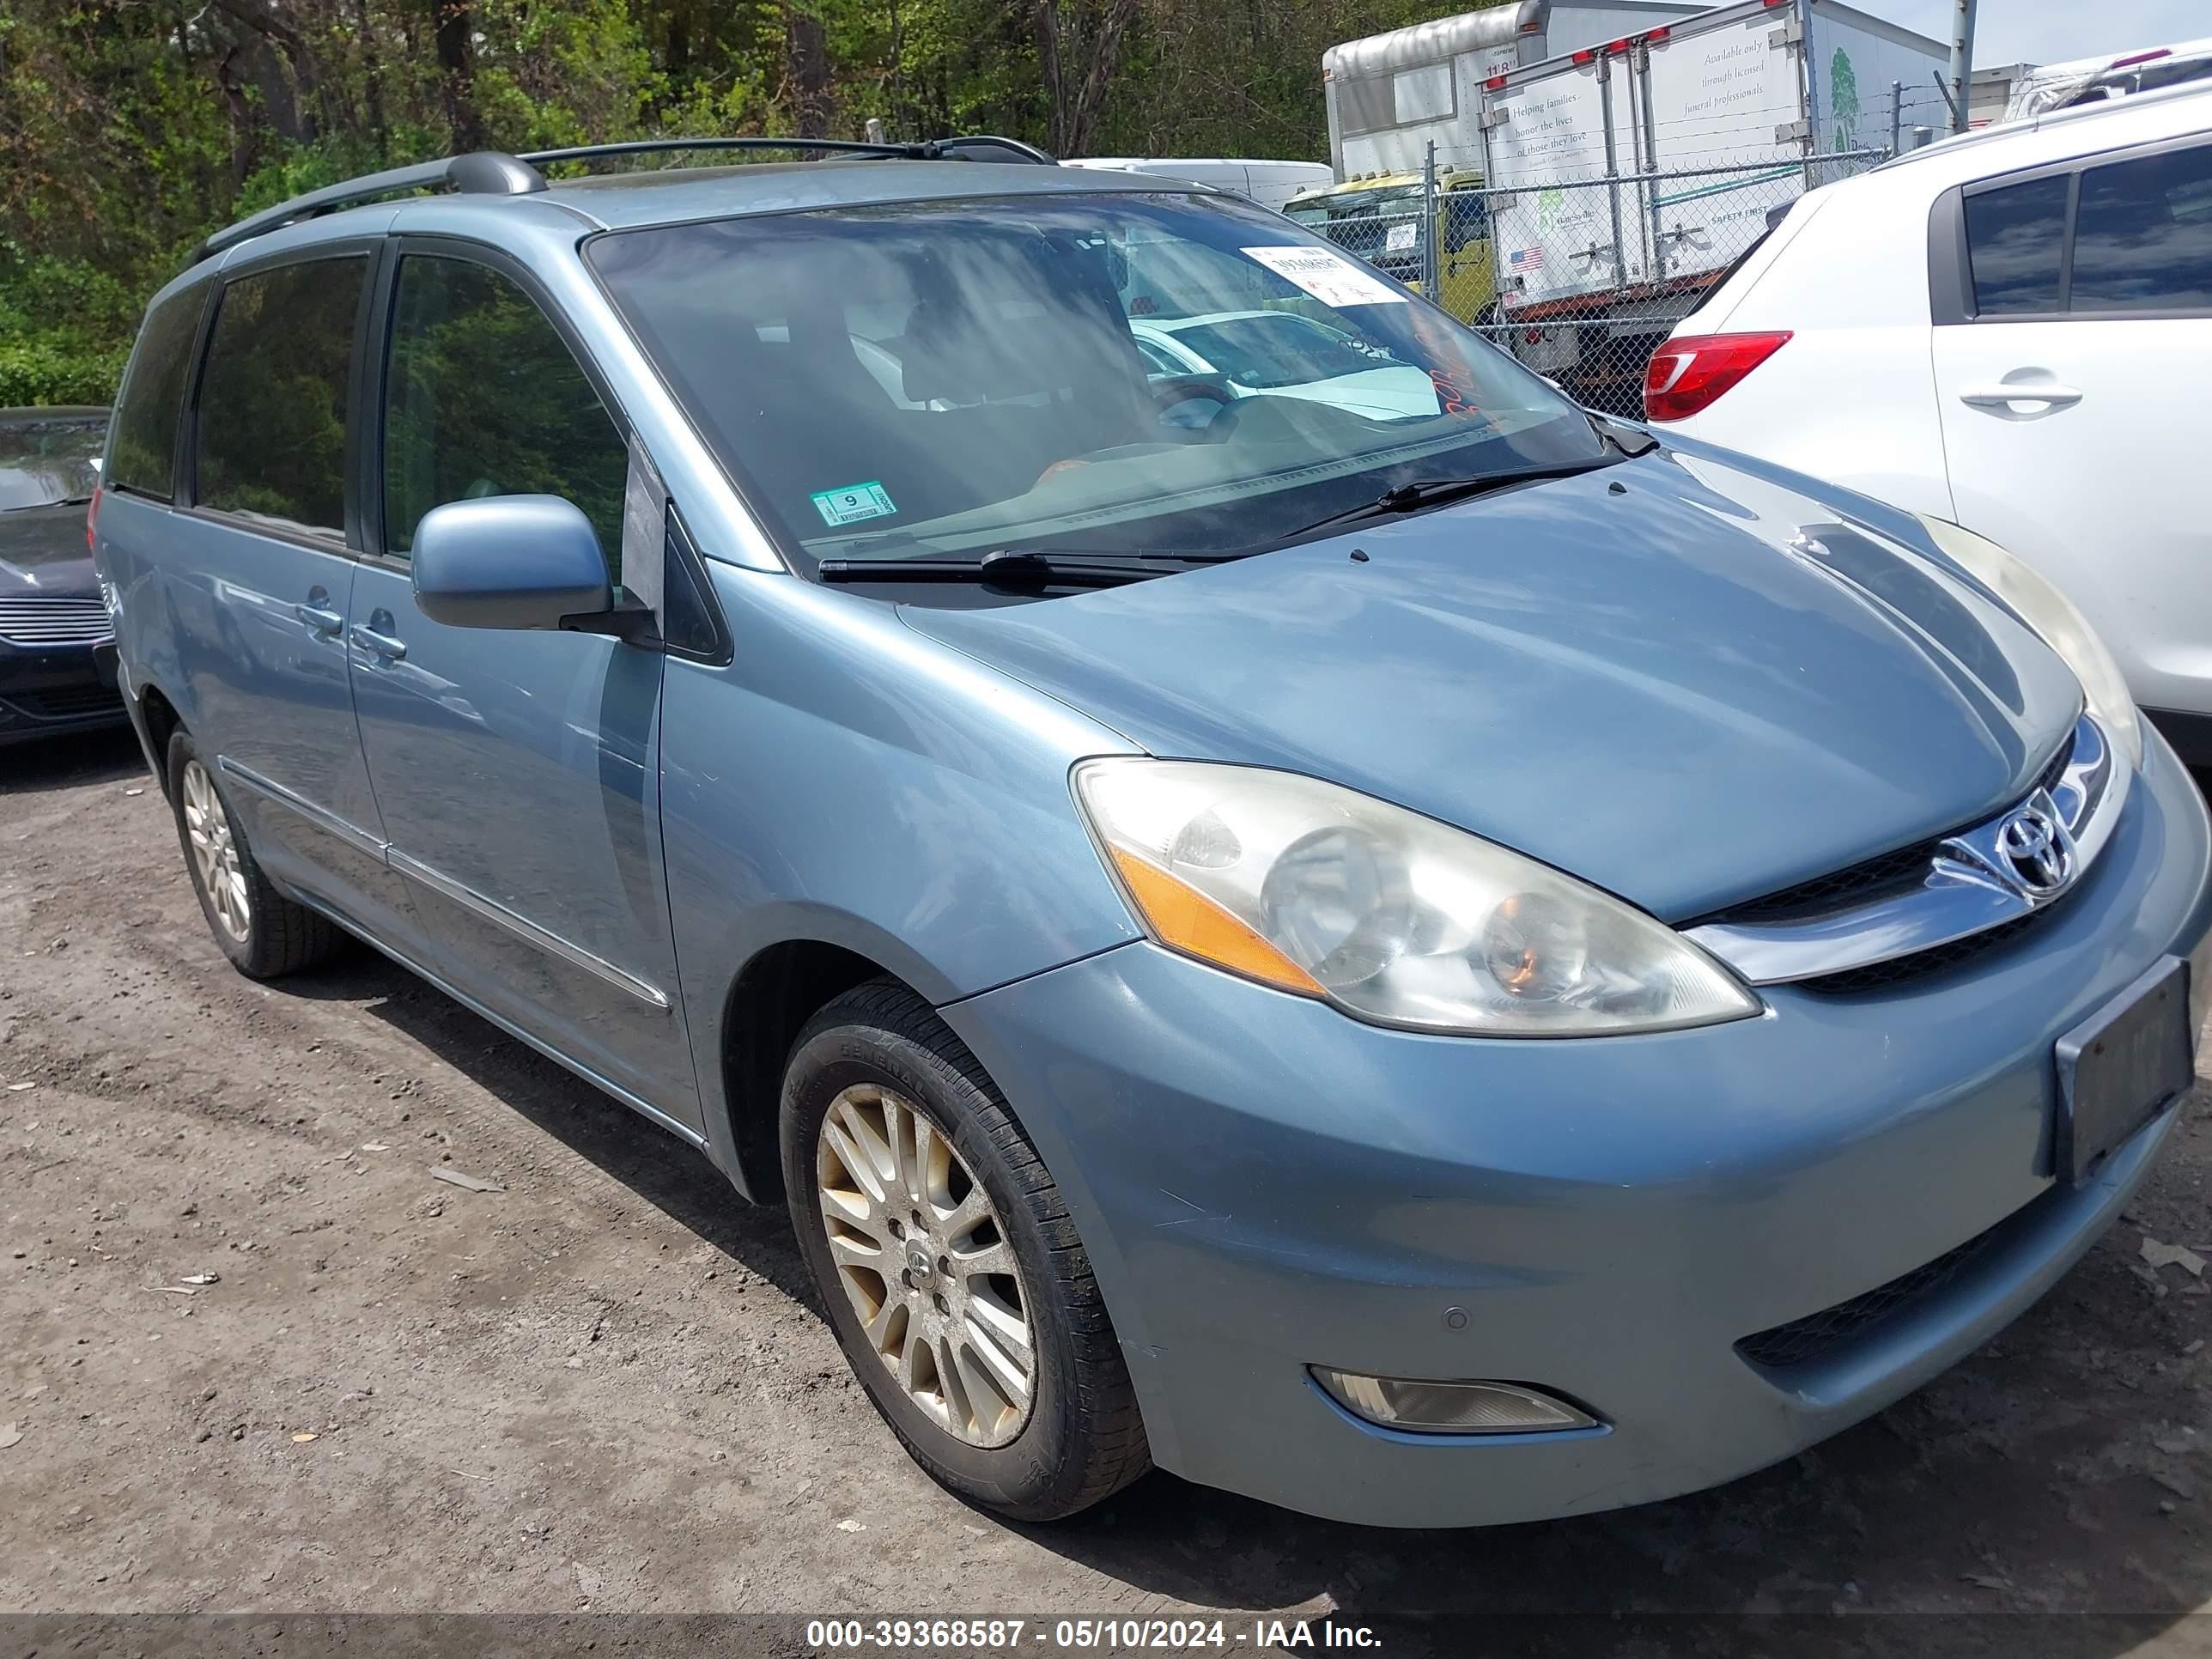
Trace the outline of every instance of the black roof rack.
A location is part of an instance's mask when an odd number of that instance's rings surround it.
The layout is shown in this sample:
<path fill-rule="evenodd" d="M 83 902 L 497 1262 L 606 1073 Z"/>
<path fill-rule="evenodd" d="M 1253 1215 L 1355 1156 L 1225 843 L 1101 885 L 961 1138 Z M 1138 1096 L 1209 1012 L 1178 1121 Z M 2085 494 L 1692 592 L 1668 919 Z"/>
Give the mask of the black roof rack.
<path fill-rule="evenodd" d="M 520 154 L 480 151 L 380 172 L 311 191 L 255 214 L 209 236 L 191 255 L 194 264 L 283 226 L 390 195 L 416 191 L 448 189 L 464 194 L 518 195 L 543 191 L 548 185 L 541 167 L 623 155 L 696 150 L 791 150 L 883 159 L 956 160 L 1054 165 L 1051 155 L 1020 141 L 989 134 L 908 143 L 876 143 L 817 138 L 717 137 L 659 138 L 571 147 Z"/>
<path fill-rule="evenodd" d="M 799 150 L 888 159 L 995 161 L 1052 165 L 1054 158 L 1036 148 L 1016 140 L 991 134 L 915 142 L 877 142 L 811 138 L 731 137 L 659 138 L 611 143 L 526 153 L 514 159 L 536 166 L 630 155 L 693 150 Z"/>

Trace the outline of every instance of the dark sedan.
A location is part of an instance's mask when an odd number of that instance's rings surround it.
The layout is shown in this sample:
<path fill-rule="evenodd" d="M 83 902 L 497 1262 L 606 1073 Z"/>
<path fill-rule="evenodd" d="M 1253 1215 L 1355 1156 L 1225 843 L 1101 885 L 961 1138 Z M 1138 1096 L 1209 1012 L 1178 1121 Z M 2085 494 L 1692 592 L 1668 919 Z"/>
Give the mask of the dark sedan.
<path fill-rule="evenodd" d="M 0 409 L 0 744 L 122 722 L 125 713 L 116 692 L 112 626 L 89 555 L 85 522 L 109 419 L 104 408 Z"/>

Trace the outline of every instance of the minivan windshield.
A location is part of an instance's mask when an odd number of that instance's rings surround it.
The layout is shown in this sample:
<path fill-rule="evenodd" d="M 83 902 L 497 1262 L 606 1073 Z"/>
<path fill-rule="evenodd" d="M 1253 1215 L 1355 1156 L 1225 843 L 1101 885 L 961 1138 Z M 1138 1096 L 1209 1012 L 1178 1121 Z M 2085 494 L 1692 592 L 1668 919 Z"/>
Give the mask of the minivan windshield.
<path fill-rule="evenodd" d="M 606 289 L 710 446 L 785 546 L 806 560 L 968 558 L 1012 546 L 1098 552 L 1254 550 L 1401 484 L 1599 465 L 1606 453 L 1588 417 L 1547 384 L 1407 290 L 1276 214 L 1221 197 L 1118 191 L 851 206 L 628 230 L 596 238 L 588 256 Z"/>
<path fill-rule="evenodd" d="M 0 418 L 0 511 L 77 503 L 88 501 L 99 480 L 98 465 L 108 423 L 106 410 L 84 410 L 70 412 L 33 412 L 18 416 Z"/>

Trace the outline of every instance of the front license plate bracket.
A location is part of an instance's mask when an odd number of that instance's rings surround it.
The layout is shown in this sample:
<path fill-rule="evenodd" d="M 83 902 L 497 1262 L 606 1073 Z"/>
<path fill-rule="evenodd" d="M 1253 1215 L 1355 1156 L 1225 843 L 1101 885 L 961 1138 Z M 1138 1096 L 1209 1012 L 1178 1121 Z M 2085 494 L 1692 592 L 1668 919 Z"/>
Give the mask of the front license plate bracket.
<path fill-rule="evenodd" d="M 2189 1089 L 2194 1081 L 2193 1034 L 2189 1027 L 2188 964 L 2171 956 L 2163 959 L 2089 1018 L 2058 1039 L 2054 1048 L 2059 1087 L 2055 1138 L 2054 1172 L 2064 1182 L 2075 1185 L 2093 1176 L 2110 1153 L 2126 1142 Z"/>

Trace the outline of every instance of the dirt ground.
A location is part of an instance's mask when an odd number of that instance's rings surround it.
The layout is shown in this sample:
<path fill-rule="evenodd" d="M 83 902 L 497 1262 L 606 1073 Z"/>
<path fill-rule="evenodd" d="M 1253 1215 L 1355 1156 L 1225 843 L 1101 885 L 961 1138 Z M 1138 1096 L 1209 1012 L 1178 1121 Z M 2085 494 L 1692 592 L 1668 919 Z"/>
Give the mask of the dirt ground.
<path fill-rule="evenodd" d="M 1911 1400 L 1810 1454 L 1714 1493 L 1587 1520 L 1477 1532 L 1393 1534 L 1318 1522 L 1155 1474 L 1093 1514 L 1054 1528 L 1012 1528 L 965 1509 L 913 1468 L 873 1414 L 811 1305 L 782 1213 L 743 1206 L 703 1159 L 368 952 L 283 988 L 252 985 L 227 967 L 190 896 L 166 805 L 122 735 L 0 758 L 0 1612 L 1005 1613 L 1060 1617 L 1232 1610 L 1370 1624 L 1394 1653 L 1459 1652 L 1476 1644 L 1559 1652 L 2212 1652 L 2212 1293 L 2185 1266 L 2148 1266 L 2143 1238 L 2212 1250 L 2204 1189 L 2212 1150 L 2203 1090 L 2136 1208 L 2047 1299 L 1997 1341 Z M 505 1189 L 477 1194 L 431 1177 L 441 1161 Z"/>

